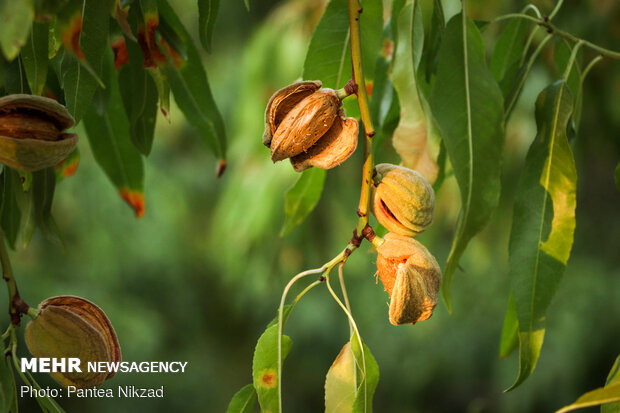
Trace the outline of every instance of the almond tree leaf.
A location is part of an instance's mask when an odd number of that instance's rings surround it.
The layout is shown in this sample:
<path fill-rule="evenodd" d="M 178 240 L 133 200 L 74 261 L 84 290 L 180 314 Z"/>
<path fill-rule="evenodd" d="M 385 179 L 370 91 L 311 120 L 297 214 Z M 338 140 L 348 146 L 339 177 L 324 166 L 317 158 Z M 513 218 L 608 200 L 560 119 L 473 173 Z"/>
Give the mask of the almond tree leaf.
<path fill-rule="evenodd" d="M 212 96 L 207 77 L 197 50 L 190 36 L 169 4 L 164 0 L 160 0 L 158 4 L 160 17 L 179 37 L 182 41 L 187 53 L 187 60 L 183 60 L 174 49 L 160 45 L 169 61 L 159 67 L 168 80 L 177 104 L 188 120 L 198 131 L 211 150 L 219 158 L 218 176 L 225 166 L 226 138 L 224 122 Z"/>
<path fill-rule="evenodd" d="M 592 406 L 602 405 L 601 412 L 605 404 L 611 404 L 613 405 L 620 401 L 620 382 L 612 385 L 599 388 L 586 393 L 579 397 L 575 402 L 556 411 L 556 413 L 562 413 L 574 410 Z M 613 406 L 611 410 L 607 411 L 616 412 L 619 410 L 613 410 Z"/>
<path fill-rule="evenodd" d="M 520 65 L 519 65 L 528 33 L 528 22 L 523 19 L 512 19 L 505 26 L 498 38 L 489 63 L 489 68 L 495 79 L 500 85 L 502 92 L 505 97 L 509 94 L 516 78 Z"/>
<path fill-rule="evenodd" d="M 270 326 L 266 329 L 257 342 L 253 359 L 253 384 L 257 394 L 259 403 L 262 411 L 269 411 L 273 413 L 279 413 L 278 382 L 278 324 Z M 292 348 L 292 340 L 288 336 L 282 335 L 282 362 L 286 357 Z"/>
<path fill-rule="evenodd" d="M 143 189 L 144 174 L 142 157 L 133 144 L 129 135 L 130 123 L 124 110 L 116 72 L 114 71 L 111 53 L 109 52 L 106 59 L 105 68 L 107 88 L 103 90 L 98 90 L 93 99 L 93 103 L 84 116 L 84 124 L 94 157 L 97 162 L 117 189 L 121 198 L 131 206 L 137 217 L 141 217 L 145 210 L 145 203 Z"/>
<path fill-rule="evenodd" d="M 69 155 L 67 158 L 57 165 L 55 166 L 56 178 L 56 184 L 60 183 L 61 181 L 74 175 L 79 165 L 80 159 L 80 152 L 77 146 Z"/>
<path fill-rule="evenodd" d="M 353 407 L 353 413 L 372 413 L 372 403 L 374 394 L 379 378 L 379 369 L 375 359 L 368 347 L 363 342 L 363 354 L 359 345 L 359 341 L 356 334 L 352 335 L 350 343 L 354 359 L 358 368 L 356 372 L 358 378 L 357 380 L 359 384 Z M 365 376 L 362 370 L 362 360 L 364 360 L 365 368 Z"/>
<path fill-rule="evenodd" d="M 501 92 L 491 73 L 486 66 L 484 45 L 479 30 L 473 22 L 460 14 L 453 17 L 447 24 L 439 53 L 438 69 L 430 101 L 433 114 L 437 122 L 460 189 L 462 205 L 458 226 L 443 276 L 442 292 L 448 311 L 452 309 L 450 290 L 452 279 L 461 257 L 470 239 L 486 225 L 499 200 L 501 155 L 503 143 L 503 101 Z"/>
<path fill-rule="evenodd" d="M 303 71 L 303 79 L 310 80 L 320 80 L 325 88 L 341 88 L 348 82 L 352 75 L 351 68 L 350 44 L 347 0 L 331 0 L 328 5 L 312 36 L 305 60 Z M 363 70 L 368 81 L 374 79 L 374 65 L 381 46 L 383 26 L 383 13 L 381 0 L 365 0 L 363 6 L 363 12 L 360 17 Z M 347 112 L 350 117 L 354 114 Z"/>
<path fill-rule="evenodd" d="M 15 403 L 16 395 L 16 385 L 9 358 L 3 354 L 0 360 L 0 412 L 10 412 Z"/>
<path fill-rule="evenodd" d="M 418 5 L 414 10 L 414 3 L 408 3 L 401 11 L 398 21 L 398 42 L 394 58 L 393 75 L 394 87 L 398 94 L 400 105 L 400 121 L 394 132 L 392 142 L 395 149 L 401 158 L 403 166 L 418 171 L 433 185 L 438 175 L 438 166 L 436 161 L 439 151 L 439 137 L 434 129 L 429 127 L 429 123 L 432 123 L 432 115 L 426 113 L 423 102 L 424 98 L 418 89 L 416 79 L 416 71 L 419 63 L 424 42 L 424 31 L 421 12 Z"/>
<path fill-rule="evenodd" d="M 21 212 L 16 198 L 23 192 L 19 174 L 11 168 L 5 166 L 0 180 L 1 186 L 1 200 L 0 223 L 5 236 L 10 248 L 15 249 L 16 241 L 20 232 Z"/>
<path fill-rule="evenodd" d="M 157 88 L 151 76 L 144 70 L 141 50 L 137 44 L 128 39 L 124 40 L 129 59 L 127 63 L 121 68 L 118 78 L 123 103 L 130 125 L 130 133 L 131 139 L 136 148 L 144 155 L 149 155 L 153 142 L 157 111 L 158 93 Z"/>
<path fill-rule="evenodd" d="M 108 36 L 110 13 L 115 0 L 82 0 L 82 8 L 84 15 L 74 24 L 64 30 L 79 30 L 79 50 L 64 54 L 61 69 L 61 82 L 64 87 L 66 104 L 67 108 L 78 123 L 90 107 L 90 103 L 99 83 L 101 72 L 103 55 L 108 46 Z M 71 32 L 70 36 L 76 34 Z"/>
<path fill-rule="evenodd" d="M 318 168 L 311 168 L 302 172 L 295 184 L 290 188 L 285 195 L 285 220 L 279 236 L 285 236 L 293 229 L 302 223 L 305 219 L 315 207 L 320 199 L 322 192 L 326 175 L 326 171 Z"/>
<path fill-rule="evenodd" d="M 27 41 L 34 16 L 34 7 L 33 0 L 22 0 L 18 1 L 12 0 L 0 0 L 0 48 L 5 58 L 10 61 L 16 58 L 22 47 Z"/>
<path fill-rule="evenodd" d="M 537 135 L 528 152 L 519 185 L 516 191 L 509 250 L 511 284 L 516 306 L 519 327 L 520 359 L 519 376 L 509 390 L 513 389 L 522 383 L 534 370 L 542 346 L 545 330 L 546 310 L 561 280 L 572 247 L 575 224 L 576 190 L 577 175 L 574 158 L 566 136 L 566 127 L 572 113 L 573 99 L 565 82 L 559 81 L 544 89 L 539 95 L 536 102 Z"/>
<path fill-rule="evenodd" d="M 22 62 L 21 57 L 18 57 L 11 62 L 7 62 L 4 68 L 4 87 L 6 94 L 29 94 L 30 90 L 28 85 L 27 78 Z"/>
<path fill-rule="evenodd" d="M 330 368 L 326 376 L 325 385 L 325 413 L 341 413 L 352 412 L 357 389 L 356 380 L 356 368 L 354 364 L 353 354 L 350 347 L 350 343 L 346 343 L 342 348 Z"/>
<path fill-rule="evenodd" d="M 257 395 L 256 391 L 254 388 L 253 384 L 248 384 L 242 388 L 234 395 L 229 404 L 227 408 L 226 413 L 252 413 L 254 410 L 254 406 L 256 401 Z"/>
<path fill-rule="evenodd" d="M 516 311 L 516 307 L 513 294 L 510 294 L 506 313 L 503 325 L 501 336 L 499 355 L 501 359 L 507 358 L 516 348 L 519 343 L 518 332 L 518 321 Z"/>
<path fill-rule="evenodd" d="M 201 44 L 207 52 L 211 52 L 212 48 L 212 37 L 219 8 L 219 0 L 198 0 L 199 24 L 199 32 Z"/>
<path fill-rule="evenodd" d="M 618 356 L 608 375 L 605 385 L 607 387 L 614 385 L 620 384 L 620 356 Z M 620 413 L 620 401 L 618 402 L 605 404 L 601 406 L 601 413 Z"/>
<path fill-rule="evenodd" d="M 573 112 L 569 121 L 568 126 L 567 133 L 569 141 L 575 139 L 578 131 L 581 114 L 583 97 L 582 92 L 581 63 L 583 59 L 583 52 L 579 50 L 571 68 L 567 81 L 567 85 L 574 99 L 573 105 Z M 572 50 L 566 42 L 561 40 L 556 43 L 554 50 L 554 54 L 557 77 L 563 76 L 569 62 Z"/>
<path fill-rule="evenodd" d="M 48 61 L 48 47 L 49 23 L 34 22 L 31 27 L 30 31 L 30 35 L 26 44 L 22 49 L 21 53 L 22 57 L 22 61 L 27 77 L 30 89 L 33 95 L 41 95 L 47 79 Z"/>

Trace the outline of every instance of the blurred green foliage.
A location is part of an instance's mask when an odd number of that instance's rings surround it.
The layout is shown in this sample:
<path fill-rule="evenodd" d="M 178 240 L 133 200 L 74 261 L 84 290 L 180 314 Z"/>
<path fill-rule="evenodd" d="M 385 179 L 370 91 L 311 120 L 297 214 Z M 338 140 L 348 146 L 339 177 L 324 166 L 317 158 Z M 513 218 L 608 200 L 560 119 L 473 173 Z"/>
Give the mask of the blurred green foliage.
<path fill-rule="evenodd" d="M 286 161 L 273 166 L 261 142 L 264 106 L 273 91 L 299 78 L 312 29 L 322 12 L 321 2 L 302 0 L 253 2 L 250 14 L 240 0 L 222 2 L 213 38 L 213 54 L 203 55 L 215 97 L 224 116 L 230 138 L 229 169 L 219 181 L 214 179 L 215 161 L 173 105 L 169 123 L 159 117 L 152 154 L 146 161 L 146 215 L 138 221 L 117 196 L 83 141 L 80 145 L 82 160 L 76 175 L 58 185 L 53 212 L 66 241 L 66 252 L 37 234 L 29 248 L 11 255 L 22 296 L 31 306 L 52 295 L 73 294 L 92 300 L 106 311 L 118 334 L 125 360 L 189 360 L 186 374 L 119 374 L 105 385 L 165 386 L 165 399 L 58 399 L 68 412 L 149 411 L 223 412 L 234 392 L 251 381 L 251 364 L 254 345 L 265 325 L 275 314 L 283 286 L 296 272 L 317 267 L 340 251 L 349 239 L 355 224 L 362 149 L 350 161 L 328 174 L 322 199 L 305 223 L 284 238 L 278 237 L 283 220 L 283 194 L 297 177 Z M 487 228 L 473 240 L 461 261 L 461 272 L 453 284 L 454 315 L 449 316 L 442 302 L 430 321 L 411 326 L 392 327 L 387 320 L 387 295 L 374 279 L 374 256 L 367 243 L 348 260 L 345 270 L 351 304 L 362 335 L 378 361 L 381 376 L 375 397 L 375 412 L 549 412 L 569 403 L 588 390 L 601 386 L 620 348 L 620 195 L 613 181 L 620 148 L 620 63 L 605 59 L 593 69 L 585 84 L 582 123 L 573 145 L 578 171 L 577 225 L 573 250 L 563 282 L 548 312 L 546 339 L 536 372 L 521 388 L 503 395 L 517 373 L 517 354 L 501 361 L 498 356 L 500 334 L 509 291 L 507 252 L 513 195 L 527 149 L 535 135 L 534 100 L 539 91 L 558 76 L 554 71 L 553 49 L 549 48 L 535 66 L 507 129 L 500 205 Z M 346 318 L 323 287 L 316 287 L 294 310 L 285 329 L 295 343 L 284 367 L 283 386 L 284 409 L 297 412 L 322 412 L 324 376 L 349 334 Z M 558 26 L 608 48 L 620 45 L 620 3 L 612 0 L 593 0 L 589 2 L 567 2 L 555 20 Z M 420 238 L 444 265 L 455 227 L 460 195 L 452 177 L 439 190 L 435 224 Z M 489 2 L 473 1 L 470 8 L 471 18 L 485 19 L 523 7 L 518 1 Z M 172 1 L 191 34 L 197 35 L 196 4 L 188 0 Z M 398 162 L 388 140 L 378 161 Z M 484 34 L 488 50 L 500 27 L 490 26 Z M 35 409 L 35 400 L 24 399 L 23 411 Z M 37 378 L 43 386 L 56 384 L 40 373 Z M 551 0 L 535 2 L 544 10 L 552 9 Z M 3 311 L 0 320 L 6 326 L 9 317 Z M 26 346 L 20 346 L 20 356 L 27 356 Z"/>

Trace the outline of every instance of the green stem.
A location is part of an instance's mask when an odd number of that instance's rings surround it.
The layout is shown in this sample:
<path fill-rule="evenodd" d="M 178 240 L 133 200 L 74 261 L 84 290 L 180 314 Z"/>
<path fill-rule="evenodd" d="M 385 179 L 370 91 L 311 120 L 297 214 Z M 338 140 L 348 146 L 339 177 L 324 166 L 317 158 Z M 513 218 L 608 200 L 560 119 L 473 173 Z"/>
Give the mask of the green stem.
<path fill-rule="evenodd" d="M 581 75 L 581 83 L 582 83 L 589 72 L 593 67 L 593 66 L 601 60 L 602 60 L 602 56 L 598 55 L 600 56 L 597 56 L 590 61 L 583 71 Z"/>
<path fill-rule="evenodd" d="M 3 279 L 5 280 L 7 287 L 9 299 L 9 312 L 12 325 L 16 326 L 20 324 L 21 315 L 29 312 L 29 306 L 21 299 L 14 276 L 11 265 L 5 241 L 4 233 L 0 228 L 0 262 L 2 269 Z"/>
<path fill-rule="evenodd" d="M 353 78 L 362 122 L 365 130 L 365 145 L 362 184 L 358 209 L 358 214 L 359 218 L 356 230 L 356 236 L 361 237 L 363 230 L 368 222 L 368 217 L 370 201 L 370 191 L 374 167 L 373 150 L 373 137 L 375 133 L 371 118 L 362 62 L 360 26 L 359 20 L 363 10 L 359 0 L 348 0 L 350 32 L 350 38 Z"/>
<path fill-rule="evenodd" d="M 547 19 L 552 20 L 560 9 L 563 3 L 563 0 L 559 0 L 555 7 L 549 15 Z"/>
<path fill-rule="evenodd" d="M 509 103 L 506 107 L 505 114 L 506 112 L 506 120 L 509 118 L 516 103 L 520 94 L 520 90 L 524 84 L 528 74 L 532 67 L 535 60 L 542 50 L 545 45 L 550 39 L 552 36 L 549 34 L 543 39 L 531 56 L 526 67 L 525 72 L 519 79 L 519 83 L 517 86 L 517 90 Z"/>
<path fill-rule="evenodd" d="M 586 40 L 582 39 L 560 29 L 553 25 L 549 19 L 533 17 L 523 13 L 513 13 L 509 14 L 503 15 L 492 20 L 491 22 L 495 22 L 507 19 L 518 18 L 529 20 L 534 22 L 543 27 L 545 27 L 550 34 L 555 34 L 561 37 L 576 43 L 578 42 L 582 42 L 584 46 L 596 51 L 602 55 L 615 59 L 620 59 L 620 52 L 613 51 L 599 46 Z"/>
<path fill-rule="evenodd" d="M 278 401 L 279 411 L 282 412 L 281 380 L 282 370 L 282 343 L 283 321 L 283 313 L 284 305 L 288 292 L 295 282 L 304 277 L 310 275 L 324 272 L 324 267 L 313 269 L 302 272 L 293 277 L 286 286 L 282 294 L 278 314 L 278 356 L 277 365 L 278 387 Z M 317 284 L 313 283 L 298 295 L 294 302 L 295 303 L 311 288 Z"/>

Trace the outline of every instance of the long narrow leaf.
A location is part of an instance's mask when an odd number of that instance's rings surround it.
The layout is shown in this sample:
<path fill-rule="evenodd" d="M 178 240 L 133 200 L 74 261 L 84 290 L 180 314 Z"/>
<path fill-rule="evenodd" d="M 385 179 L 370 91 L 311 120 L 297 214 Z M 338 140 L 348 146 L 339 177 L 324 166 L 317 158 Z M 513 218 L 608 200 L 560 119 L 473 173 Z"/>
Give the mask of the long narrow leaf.
<path fill-rule="evenodd" d="M 107 71 L 109 75 L 108 86 L 105 91 L 99 90 L 95 96 L 94 101 L 84 116 L 84 124 L 95 159 L 118 190 L 119 194 L 133 209 L 137 217 L 141 217 L 145 210 L 145 204 L 143 190 L 143 161 L 141 155 L 132 143 L 129 135 L 130 127 L 129 121 L 124 111 L 122 99 L 120 94 L 117 76 L 112 66 L 111 55 L 107 65 Z"/>
<path fill-rule="evenodd" d="M 296 182 L 287 192 L 285 196 L 285 220 L 280 235 L 284 236 L 297 226 L 301 224 L 306 217 L 310 214 L 320 199 L 326 175 L 326 171 L 318 168 L 312 168 L 305 171 L 301 174 Z"/>
<path fill-rule="evenodd" d="M 211 52 L 212 46 L 212 38 L 219 7 L 219 0 L 198 0 L 199 24 L 199 32 L 201 44 L 202 44 L 206 51 Z"/>
<path fill-rule="evenodd" d="M 34 22 L 31 27 L 30 32 L 30 36 L 26 44 L 22 50 L 22 60 L 32 94 L 41 95 L 47 78 L 48 62 L 48 47 L 49 27 L 49 23 Z"/>
<path fill-rule="evenodd" d="M 485 226 L 499 201 L 501 153 L 503 144 L 503 101 L 501 91 L 485 63 L 485 51 L 481 35 L 475 24 L 460 14 L 451 19 L 446 27 L 439 56 L 438 70 L 431 98 L 431 106 L 441 132 L 461 193 L 461 213 L 456 233 L 443 276 L 442 295 L 450 312 L 452 308 L 450 289 L 453 276 L 462 255 L 470 239 Z"/>
<path fill-rule="evenodd" d="M 174 48 L 169 45 L 169 39 L 163 39 L 160 45 L 167 57 L 168 63 L 159 67 L 167 77 L 176 102 L 185 115 L 187 119 L 198 131 L 200 135 L 220 161 L 218 168 L 218 175 L 222 173 L 225 167 L 226 137 L 223 119 L 216 105 L 210 89 L 206 73 L 203 67 L 197 50 L 191 38 L 172 8 L 165 0 L 160 0 L 158 4 L 160 17 L 180 38 L 187 54 L 187 60 L 183 59 Z"/>
<path fill-rule="evenodd" d="M 577 177 L 574 158 L 566 136 L 566 127 L 572 112 L 573 99 L 565 82 L 559 81 L 549 86 L 539 94 L 536 104 L 537 135 L 528 152 L 524 168 L 516 194 L 509 249 L 511 283 L 515 301 L 519 327 L 520 359 L 519 376 L 510 389 L 514 388 L 523 382 L 534 370 L 542 346 L 545 330 L 546 310 L 560 282 L 571 250 L 575 225 L 576 187 Z"/>

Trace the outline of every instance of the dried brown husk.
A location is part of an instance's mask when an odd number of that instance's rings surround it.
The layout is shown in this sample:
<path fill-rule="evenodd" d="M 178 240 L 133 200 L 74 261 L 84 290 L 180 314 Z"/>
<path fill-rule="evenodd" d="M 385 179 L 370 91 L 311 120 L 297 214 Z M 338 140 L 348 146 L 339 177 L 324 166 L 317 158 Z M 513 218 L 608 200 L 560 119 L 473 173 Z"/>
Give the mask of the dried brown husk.
<path fill-rule="evenodd" d="M 330 129 L 338 114 L 341 102 L 335 91 L 330 89 L 321 89 L 306 97 L 290 110 L 277 127 L 270 144 L 272 161 L 275 162 L 296 156 L 306 151 L 313 145 Z"/>
<path fill-rule="evenodd" d="M 389 232 L 384 238 L 383 242 L 378 248 L 377 267 L 379 276 L 391 299 L 389 310 L 389 319 L 392 324 L 396 325 L 412 323 L 429 319 L 437 302 L 441 281 L 441 271 L 435 258 L 424 246 L 413 238 Z"/>
<path fill-rule="evenodd" d="M 265 130 L 263 136 L 263 144 L 269 148 L 272 138 L 277 128 L 288 113 L 300 102 L 306 97 L 320 89 L 322 84 L 320 81 L 302 81 L 287 86 L 275 92 L 269 100 L 265 113 Z"/>
<path fill-rule="evenodd" d="M 298 173 L 312 167 L 317 167 L 323 169 L 330 169 L 341 164 L 345 161 L 354 153 L 357 146 L 359 126 L 356 119 L 344 117 L 344 113 L 341 110 L 341 114 L 334 122 L 331 128 L 311 147 L 305 152 L 290 159 L 294 168 Z"/>
<path fill-rule="evenodd" d="M 47 167 L 54 166 L 66 158 L 76 146 L 78 139 L 77 135 L 70 133 L 63 133 L 64 130 L 74 125 L 74 120 L 65 107 L 54 100 L 45 97 L 21 94 L 15 94 L 0 98 L 0 162 L 15 169 L 28 172 L 36 171 Z"/>
<path fill-rule="evenodd" d="M 390 164 L 380 164 L 375 167 L 381 181 L 373 190 L 373 197 L 372 210 L 377 219 L 388 231 L 409 236 L 416 236 L 432 224 L 435 201 L 433 188 L 424 177 L 417 172 L 407 168 Z"/>
<path fill-rule="evenodd" d="M 39 305 L 40 313 L 36 318 L 28 323 L 25 333 L 25 341 L 31 353 L 38 358 L 77 358 L 81 360 L 82 372 L 54 372 L 50 374 L 56 381 L 65 387 L 71 385 L 81 388 L 97 386 L 115 374 L 111 372 L 89 372 L 85 367 L 87 362 L 117 362 L 121 360 L 120 347 L 115 333 L 105 313 L 93 303 L 80 297 L 68 296 L 60 296 L 47 299 Z"/>

